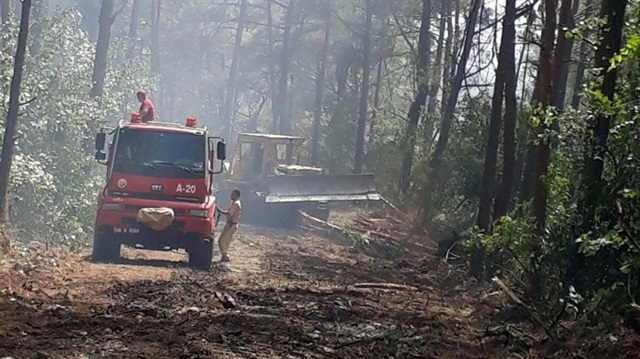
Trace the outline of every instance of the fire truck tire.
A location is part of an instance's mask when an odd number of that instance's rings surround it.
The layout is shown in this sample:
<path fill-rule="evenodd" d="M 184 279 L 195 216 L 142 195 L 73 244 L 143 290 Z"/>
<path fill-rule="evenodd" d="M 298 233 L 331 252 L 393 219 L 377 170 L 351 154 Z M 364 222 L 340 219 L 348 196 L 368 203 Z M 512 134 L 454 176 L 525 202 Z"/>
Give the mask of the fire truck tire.
<path fill-rule="evenodd" d="M 94 235 L 94 239 L 92 253 L 92 261 L 96 263 L 106 263 L 113 262 L 118 260 L 120 255 L 120 243 L 109 237 L 102 231 L 97 228 Z"/>
<path fill-rule="evenodd" d="M 188 250 L 188 265 L 193 268 L 206 271 L 210 269 L 213 256 L 213 244 L 214 242 L 212 238 L 203 239 L 195 240 Z"/>

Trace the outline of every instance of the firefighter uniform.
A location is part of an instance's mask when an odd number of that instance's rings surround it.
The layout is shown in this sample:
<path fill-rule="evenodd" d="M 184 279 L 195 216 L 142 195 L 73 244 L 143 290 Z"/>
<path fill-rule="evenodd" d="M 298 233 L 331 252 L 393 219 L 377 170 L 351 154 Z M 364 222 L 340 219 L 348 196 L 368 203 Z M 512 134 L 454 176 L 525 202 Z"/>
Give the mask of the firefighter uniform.
<path fill-rule="evenodd" d="M 226 213 L 222 212 L 227 216 L 227 221 L 221 234 L 218 241 L 222 257 L 222 261 L 228 261 L 228 249 L 232 240 L 233 235 L 237 229 L 241 211 L 241 203 L 239 199 L 237 199 L 232 202 L 230 207 Z"/>

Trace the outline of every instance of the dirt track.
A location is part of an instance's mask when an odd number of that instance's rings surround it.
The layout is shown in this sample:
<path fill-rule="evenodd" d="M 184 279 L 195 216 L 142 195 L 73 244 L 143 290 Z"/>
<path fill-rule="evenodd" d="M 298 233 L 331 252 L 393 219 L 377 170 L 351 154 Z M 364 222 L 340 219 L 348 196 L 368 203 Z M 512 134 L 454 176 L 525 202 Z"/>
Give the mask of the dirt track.
<path fill-rule="evenodd" d="M 615 333 L 616 342 L 602 332 L 575 332 L 563 340 L 548 340 L 525 320 L 507 325 L 502 320 L 508 302 L 502 295 L 469 282 L 463 272 L 432 257 L 416 256 L 394 261 L 369 257 L 345 246 L 303 231 L 283 232 L 243 227 L 232 245 L 232 263 L 224 265 L 218 264 L 208 273 L 196 272 L 184 267 L 185 256 L 177 253 L 153 253 L 125 250 L 123 264 L 96 266 L 83 257 L 60 251 L 32 250 L 30 259 L 10 260 L 0 272 L 0 357 L 27 358 L 487 358 L 525 357 L 632 358 L 639 352 L 636 340 L 630 332 Z M 415 286 L 419 291 L 354 288 L 355 283 L 385 282 Z M 236 307 L 230 308 L 224 294 L 234 298 Z"/>

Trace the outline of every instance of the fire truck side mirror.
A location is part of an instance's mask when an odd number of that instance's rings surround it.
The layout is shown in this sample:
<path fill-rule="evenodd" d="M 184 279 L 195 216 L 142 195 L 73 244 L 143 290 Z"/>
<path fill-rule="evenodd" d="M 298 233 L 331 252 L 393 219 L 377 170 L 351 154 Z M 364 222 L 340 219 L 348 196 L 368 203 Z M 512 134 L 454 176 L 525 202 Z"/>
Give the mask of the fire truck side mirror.
<path fill-rule="evenodd" d="M 104 161 L 106 158 L 106 153 L 102 151 L 97 151 L 95 155 L 95 159 L 99 161 Z"/>
<path fill-rule="evenodd" d="M 95 146 L 95 150 L 98 151 L 103 151 L 105 146 L 106 140 L 106 133 L 102 132 L 96 134 Z"/>
<path fill-rule="evenodd" d="M 218 142 L 216 146 L 216 153 L 217 159 L 221 160 L 225 160 L 226 158 L 226 143 L 222 142 Z"/>

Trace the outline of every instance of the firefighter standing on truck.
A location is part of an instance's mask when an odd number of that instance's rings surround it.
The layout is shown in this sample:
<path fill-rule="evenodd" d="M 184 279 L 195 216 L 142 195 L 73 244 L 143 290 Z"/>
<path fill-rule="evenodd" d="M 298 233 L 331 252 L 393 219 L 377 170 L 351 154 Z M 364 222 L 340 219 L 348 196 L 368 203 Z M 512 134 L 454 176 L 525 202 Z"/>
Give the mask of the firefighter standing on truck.
<path fill-rule="evenodd" d="M 153 103 L 150 99 L 146 97 L 144 89 L 138 90 L 136 95 L 138 100 L 141 104 L 139 111 L 139 115 L 140 119 L 143 123 L 154 121 L 154 112 L 155 112 Z"/>
<path fill-rule="evenodd" d="M 233 235 L 237 229 L 241 211 L 240 192 L 237 188 L 232 191 L 230 198 L 232 202 L 228 210 L 217 209 L 218 211 L 227 216 L 227 221 L 221 234 L 218 240 L 220 250 L 222 255 L 221 262 L 229 262 L 228 251 L 229 246 L 232 240 Z"/>

